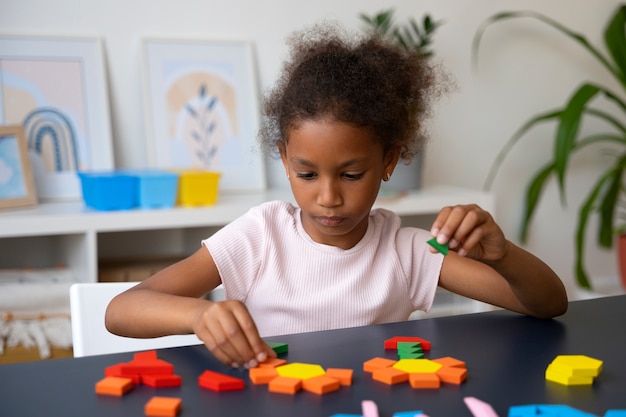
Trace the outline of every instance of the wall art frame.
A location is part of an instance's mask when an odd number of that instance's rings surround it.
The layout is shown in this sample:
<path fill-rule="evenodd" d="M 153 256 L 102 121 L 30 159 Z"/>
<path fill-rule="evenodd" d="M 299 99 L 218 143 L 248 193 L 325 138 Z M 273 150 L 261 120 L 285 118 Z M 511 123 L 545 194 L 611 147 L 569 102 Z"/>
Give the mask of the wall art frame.
<path fill-rule="evenodd" d="M 37 198 L 35 185 L 23 127 L 20 125 L 4 125 L 0 127 L 0 209 L 34 205 L 37 203 Z"/>
<path fill-rule="evenodd" d="M 221 172 L 219 192 L 241 192 L 266 189 L 266 180 L 264 159 L 256 140 L 259 123 L 259 99 L 255 59 L 252 43 L 247 41 L 200 39 L 174 39 L 147 37 L 142 39 L 142 68 L 144 79 L 146 127 L 150 164 L 155 168 L 184 170 L 189 169 L 200 169 Z"/>
<path fill-rule="evenodd" d="M 102 42 L 98 37 L 20 35 L 0 34 L 0 123 L 23 125 L 32 165 L 38 195 L 42 200 L 79 199 L 81 195 L 80 182 L 76 172 L 112 169 L 114 165 L 107 81 Z"/>

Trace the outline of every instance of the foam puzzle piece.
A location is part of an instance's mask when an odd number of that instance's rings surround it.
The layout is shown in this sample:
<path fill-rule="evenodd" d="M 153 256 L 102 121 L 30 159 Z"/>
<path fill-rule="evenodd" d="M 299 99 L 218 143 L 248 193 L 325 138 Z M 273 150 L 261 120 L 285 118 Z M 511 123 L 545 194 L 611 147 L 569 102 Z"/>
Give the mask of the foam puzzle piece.
<path fill-rule="evenodd" d="M 331 416 L 329 417 L 364 417 L 360 414 L 350 414 L 340 413 L 338 414 L 334 414 Z"/>
<path fill-rule="evenodd" d="M 397 349 L 397 342 L 419 342 L 421 347 L 423 351 L 429 351 L 431 347 L 431 343 L 428 341 L 419 337 L 411 336 L 395 336 L 384 341 L 384 349 Z"/>
<path fill-rule="evenodd" d="M 464 382 L 467 378 L 467 371 L 465 368 L 451 367 L 443 367 L 436 372 L 437 377 L 443 382 L 453 384 L 460 384 Z"/>
<path fill-rule="evenodd" d="M 118 364 L 112 365 L 106 368 L 104 372 L 105 376 L 118 377 L 123 377 L 132 379 L 135 385 L 139 385 L 141 382 L 141 375 L 137 373 L 137 374 L 125 373 L 123 372 L 122 363 Z"/>
<path fill-rule="evenodd" d="M 272 379 L 276 378 L 279 374 L 274 367 L 259 367 L 255 368 L 251 368 L 249 371 L 249 377 L 252 382 L 256 385 L 264 384 L 268 384 Z"/>
<path fill-rule="evenodd" d="M 551 417 L 549 416 L 558 417 L 597 417 L 593 414 L 587 413 L 567 405 L 559 404 L 547 404 L 543 405 L 537 405 L 537 415 L 542 416 Z"/>
<path fill-rule="evenodd" d="M 174 366 L 166 361 L 160 359 L 150 360 L 135 360 L 125 363 L 120 366 L 123 375 L 129 375 L 138 374 L 142 375 L 149 374 L 172 374 L 174 371 Z"/>
<path fill-rule="evenodd" d="M 259 363 L 258 367 L 274 367 L 281 366 L 287 363 L 288 362 L 284 359 L 276 358 L 268 358 L 263 362 Z"/>
<path fill-rule="evenodd" d="M 129 378 L 109 376 L 102 379 L 95 384 L 95 391 L 97 394 L 117 396 L 122 396 L 130 391 L 134 388 L 133 380 Z"/>
<path fill-rule="evenodd" d="M 395 368 L 404 371 L 408 373 L 435 373 L 440 370 L 443 366 L 440 364 L 432 361 L 428 359 L 400 359 L 392 366 Z"/>
<path fill-rule="evenodd" d="M 474 417 L 499 417 L 495 411 L 490 404 L 489 404 L 474 397 L 465 397 L 464 401 L 466 405 Z"/>
<path fill-rule="evenodd" d="M 581 385 L 593 385 L 594 378 L 590 376 L 572 376 L 556 371 L 549 365 L 545 373 L 545 379 L 548 381 L 555 382 L 564 385 L 568 386 Z"/>
<path fill-rule="evenodd" d="M 268 385 L 268 389 L 270 392 L 288 394 L 295 394 L 301 390 L 302 386 L 302 380 L 298 378 L 295 378 L 283 376 L 278 376 L 270 381 Z"/>
<path fill-rule="evenodd" d="M 402 370 L 397 369 L 393 367 L 385 367 L 377 369 L 372 372 L 372 379 L 390 385 L 392 385 L 405 382 L 409 380 L 409 374 Z"/>
<path fill-rule="evenodd" d="M 276 354 L 279 354 L 288 353 L 288 345 L 287 343 L 275 342 L 266 342 L 267 345 L 273 349 Z"/>
<path fill-rule="evenodd" d="M 352 385 L 353 375 L 354 371 L 352 369 L 340 368 L 327 368 L 326 371 L 326 376 L 337 379 L 342 386 L 348 386 Z"/>
<path fill-rule="evenodd" d="M 442 244 L 438 243 L 436 238 L 434 237 L 427 241 L 428 244 L 434 248 L 440 253 L 444 255 L 444 256 L 448 254 L 449 250 L 448 244 Z"/>
<path fill-rule="evenodd" d="M 178 375 L 173 374 L 159 375 L 153 375 L 150 374 L 141 376 L 141 382 L 142 384 L 156 388 L 169 387 L 182 386 L 182 377 Z"/>
<path fill-rule="evenodd" d="M 423 414 L 421 410 L 417 410 L 415 411 L 407 411 L 397 412 L 392 415 L 392 417 L 417 417 Z"/>
<path fill-rule="evenodd" d="M 615 409 L 611 410 L 608 410 L 604 415 L 604 417 L 626 417 L 626 409 L 619 410 Z"/>
<path fill-rule="evenodd" d="M 275 368 L 280 376 L 287 377 L 302 379 L 306 379 L 315 377 L 325 375 L 325 371 L 321 365 L 315 364 L 311 364 L 294 362 Z"/>
<path fill-rule="evenodd" d="M 379 417 L 378 407 L 377 406 L 375 402 L 370 400 L 365 400 L 361 402 L 362 406 L 362 411 L 363 417 Z"/>
<path fill-rule="evenodd" d="M 166 397 L 154 396 L 145 404 L 144 411 L 146 416 L 157 417 L 176 417 L 180 413 L 182 406 L 182 399 L 174 397 Z"/>
<path fill-rule="evenodd" d="M 150 351 L 146 351 L 134 353 L 134 360 L 139 361 L 145 360 L 146 361 L 150 361 L 158 359 L 156 350 L 148 350 Z"/>
<path fill-rule="evenodd" d="M 245 386 L 244 380 L 239 378 L 234 377 L 209 370 L 205 370 L 198 378 L 198 383 L 200 387 L 217 392 L 226 391 L 243 390 Z"/>
<path fill-rule="evenodd" d="M 441 381 L 439 377 L 435 374 L 431 373 L 413 373 L 409 375 L 409 382 L 412 388 L 417 389 L 437 389 L 441 387 Z"/>
<path fill-rule="evenodd" d="M 364 362 L 363 367 L 363 371 L 370 373 L 377 369 L 393 366 L 397 361 L 381 357 L 375 357 L 371 359 Z"/>
<path fill-rule="evenodd" d="M 432 359 L 433 362 L 439 363 L 445 367 L 449 367 L 466 368 L 466 364 L 464 361 L 448 356 L 449 357 L 444 357 Z"/>
<path fill-rule="evenodd" d="M 575 376 L 590 376 L 595 377 L 599 375 L 602 370 L 603 365 L 603 361 L 584 355 L 559 355 L 553 360 L 551 364 L 553 367 L 561 372 L 570 372 L 570 375 Z"/>
<path fill-rule="evenodd" d="M 315 377 L 306 379 L 302 381 L 302 389 L 309 392 L 315 393 L 320 395 L 336 391 L 340 389 L 340 382 L 336 379 L 323 375 Z"/>

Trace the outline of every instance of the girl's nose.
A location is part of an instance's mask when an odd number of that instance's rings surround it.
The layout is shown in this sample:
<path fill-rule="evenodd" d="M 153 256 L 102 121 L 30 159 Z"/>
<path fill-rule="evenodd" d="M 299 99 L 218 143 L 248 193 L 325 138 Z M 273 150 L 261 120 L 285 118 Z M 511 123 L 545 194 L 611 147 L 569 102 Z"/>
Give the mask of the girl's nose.
<path fill-rule="evenodd" d="M 317 204 L 323 207 L 335 207 L 341 204 L 342 200 L 341 194 L 336 180 L 330 179 L 328 180 L 324 180 L 319 182 L 319 188 L 317 198 Z"/>

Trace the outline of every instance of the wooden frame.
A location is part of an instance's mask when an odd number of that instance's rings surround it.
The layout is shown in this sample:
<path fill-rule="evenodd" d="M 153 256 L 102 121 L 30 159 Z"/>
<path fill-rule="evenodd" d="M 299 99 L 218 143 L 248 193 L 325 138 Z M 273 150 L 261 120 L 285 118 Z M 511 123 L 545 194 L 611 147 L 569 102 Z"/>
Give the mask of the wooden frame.
<path fill-rule="evenodd" d="M 23 125 L 39 199 L 81 199 L 81 186 L 76 172 L 113 169 L 113 154 L 110 115 L 102 42 L 98 37 L 0 35 L 0 124 Z"/>
<path fill-rule="evenodd" d="M 146 127 L 151 165 L 159 168 L 190 169 L 202 169 L 221 172 L 219 191 L 252 191 L 265 189 L 266 183 L 263 153 L 255 148 L 259 119 L 259 102 L 252 43 L 244 41 L 228 41 L 193 39 L 171 39 L 147 38 L 142 40 L 143 69 L 146 104 Z"/>
<path fill-rule="evenodd" d="M 12 125 L 10 126 L 0 126 L 0 208 L 15 207 L 33 205 L 37 203 L 36 191 L 23 127 L 19 125 Z"/>

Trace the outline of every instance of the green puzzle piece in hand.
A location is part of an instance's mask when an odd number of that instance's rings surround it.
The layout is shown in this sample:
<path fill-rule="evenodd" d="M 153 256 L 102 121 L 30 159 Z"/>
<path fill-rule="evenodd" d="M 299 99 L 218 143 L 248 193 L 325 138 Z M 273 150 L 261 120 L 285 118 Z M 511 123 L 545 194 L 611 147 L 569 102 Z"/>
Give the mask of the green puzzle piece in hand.
<path fill-rule="evenodd" d="M 433 247 L 439 252 L 443 254 L 444 256 L 448 254 L 448 245 L 446 244 L 439 244 L 436 239 L 437 238 L 433 238 L 427 241 L 427 243 Z"/>

